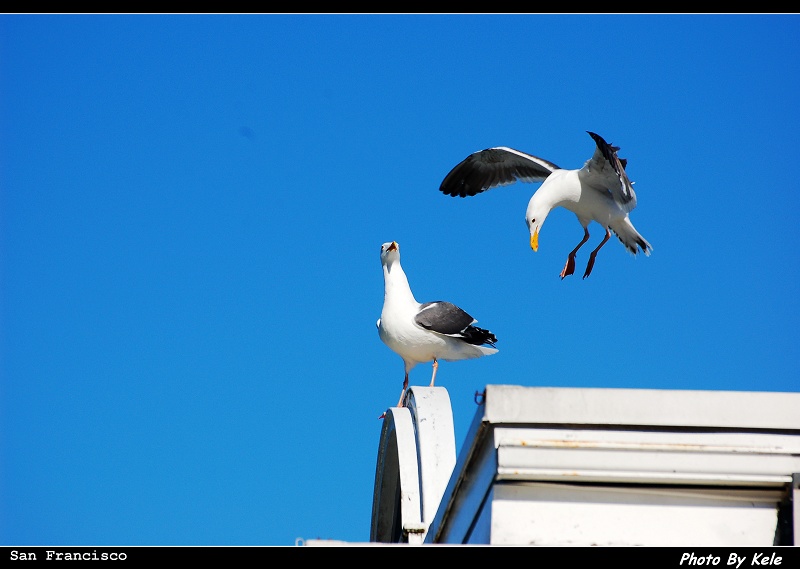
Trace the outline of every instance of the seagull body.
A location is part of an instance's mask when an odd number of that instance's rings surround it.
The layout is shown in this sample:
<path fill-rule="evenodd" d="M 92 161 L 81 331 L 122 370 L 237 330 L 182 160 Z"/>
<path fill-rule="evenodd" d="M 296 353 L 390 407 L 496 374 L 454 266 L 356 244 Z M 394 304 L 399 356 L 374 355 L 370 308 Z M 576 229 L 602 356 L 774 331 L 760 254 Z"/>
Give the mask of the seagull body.
<path fill-rule="evenodd" d="M 589 240 L 589 224 L 593 221 L 604 227 L 605 235 L 600 244 L 591 252 L 583 278 L 588 277 L 593 268 L 597 253 L 607 242 L 612 231 L 634 256 L 640 250 L 649 256 L 653 248 L 630 222 L 629 214 L 637 205 L 636 195 L 625 171 L 627 160 L 617 157 L 618 147 L 610 145 L 599 135 L 587 131 L 597 144 L 593 156 L 579 169 L 563 169 L 544 159 L 507 147 L 495 147 L 473 153 L 452 169 L 440 184 L 440 190 L 447 195 L 464 197 L 473 195 L 498 186 L 510 185 L 516 182 L 544 182 L 530 199 L 526 212 L 526 223 L 529 229 L 531 248 L 537 252 L 539 232 L 550 211 L 557 207 L 566 208 L 575 214 L 584 231 L 584 237 L 571 252 L 560 275 L 562 279 L 574 273 L 576 252 Z"/>
<path fill-rule="evenodd" d="M 490 331 L 472 325 L 477 321 L 462 309 L 452 303 L 441 301 L 418 303 L 412 292 L 406 275 L 400 263 L 399 244 L 393 241 L 381 245 L 381 258 L 384 280 L 384 302 L 380 318 L 376 322 L 380 338 L 385 344 L 403 359 L 405 374 L 402 393 L 397 406 L 401 406 L 404 394 L 408 386 L 408 374 L 417 364 L 432 361 L 433 369 L 430 386 L 434 385 L 439 360 L 452 361 L 475 358 L 496 353 L 495 343 L 497 339 Z"/>

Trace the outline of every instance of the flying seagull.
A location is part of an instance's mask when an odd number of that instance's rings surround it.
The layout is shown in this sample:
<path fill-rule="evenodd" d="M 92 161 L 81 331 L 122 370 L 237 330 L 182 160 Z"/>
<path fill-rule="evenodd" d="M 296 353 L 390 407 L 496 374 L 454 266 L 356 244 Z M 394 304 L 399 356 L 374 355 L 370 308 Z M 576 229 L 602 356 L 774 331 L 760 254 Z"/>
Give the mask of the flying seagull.
<path fill-rule="evenodd" d="M 551 162 L 508 147 L 494 147 L 472 153 L 449 172 L 440 185 L 440 191 L 449 196 L 472 196 L 492 188 L 520 182 L 543 182 L 530 199 L 526 213 L 526 221 L 530 234 L 530 245 L 534 252 L 538 250 L 539 232 L 550 211 L 557 207 L 564 207 L 576 215 L 584 231 L 584 237 L 571 252 L 560 275 L 561 279 L 574 273 L 576 252 L 589 240 L 589 225 L 593 220 L 605 228 L 605 236 L 598 246 L 591 252 L 583 278 L 588 277 L 592 271 L 597 253 L 609 239 L 611 231 L 616 235 L 629 252 L 636 255 L 640 249 L 649 257 L 652 247 L 631 223 L 629 215 L 637 203 L 636 195 L 625 171 L 627 160 L 616 155 L 620 147 L 610 145 L 598 134 L 587 131 L 596 143 L 594 154 L 580 169 L 562 169 Z"/>
<path fill-rule="evenodd" d="M 496 353 L 495 344 L 498 340 L 492 332 L 473 325 L 477 321 L 465 311 L 450 302 L 438 301 L 420 304 L 413 295 L 406 275 L 401 265 L 399 244 L 393 241 L 382 244 L 380 254 L 384 279 L 384 302 L 381 315 L 376 323 L 381 340 L 403 359 L 405 370 L 403 388 L 397 407 L 402 406 L 403 397 L 408 386 L 409 373 L 417 364 L 432 361 L 433 370 L 430 385 L 434 386 L 439 360 L 452 361 L 475 358 Z"/>

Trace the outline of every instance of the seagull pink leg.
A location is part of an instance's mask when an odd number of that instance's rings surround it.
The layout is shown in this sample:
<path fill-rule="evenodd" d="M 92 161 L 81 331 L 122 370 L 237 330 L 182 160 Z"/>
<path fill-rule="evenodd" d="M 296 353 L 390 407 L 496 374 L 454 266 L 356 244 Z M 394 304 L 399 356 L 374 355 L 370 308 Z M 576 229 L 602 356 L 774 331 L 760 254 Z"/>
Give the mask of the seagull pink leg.
<path fill-rule="evenodd" d="M 408 387 L 408 375 L 406 372 L 400 398 L 398 402 L 397 407 L 402 407 L 402 404 L 405 393 Z"/>
<path fill-rule="evenodd" d="M 606 229 L 605 237 L 597 247 L 591 252 L 584 276 L 583 277 L 584 279 L 589 276 L 594 266 L 595 260 L 597 253 L 604 244 L 608 241 L 610 237 L 610 233 L 609 229 Z"/>
<path fill-rule="evenodd" d="M 402 407 L 402 404 L 403 400 L 406 390 L 408 387 L 408 373 L 406 373 L 405 376 L 400 398 L 398 402 L 397 407 Z M 382 419 L 386 417 L 386 412 L 384 412 L 377 418 Z"/>
<path fill-rule="evenodd" d="M 587 227 L 584 227 L 584 237 L 580 242 L 570 253 L 567 260 L 565 266 L 560 274 L 561 279 L 574 273 L 575 265 L 575 257 L 577 252 L 588 240 L 590 236 Z"/>
<path fill-rule="evenodd" d="M 434 383 L 438 366 L 438 362 L 436 358 L 434 358 L 433 361 L 433 371 L 431 381 L 429 386 L 432 387 L 434 386 Z"/>

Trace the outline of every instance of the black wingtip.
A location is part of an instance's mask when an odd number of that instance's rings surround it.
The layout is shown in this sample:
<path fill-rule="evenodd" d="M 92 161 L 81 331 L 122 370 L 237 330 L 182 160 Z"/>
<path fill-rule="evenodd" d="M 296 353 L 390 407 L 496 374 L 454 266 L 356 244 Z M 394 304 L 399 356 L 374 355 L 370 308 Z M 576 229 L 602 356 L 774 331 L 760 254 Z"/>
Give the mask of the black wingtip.
<path fill-rule="evenodd" d="M 475 195 L 483 190 L 479 181 L 475 179 L 476 175 L 472 173 L 471 166 L 475 159 L 476 155 L 480 154 L 480 151 L 470 155 L 450 170 L 441 183 L 439 190 L 446 195 L 453 197 L 460 197 L 462 198 Z"/>
<path fill-rule="evenodd" d="M 456 184 L 449 183 L 447 178 L 440 186 L 439 190 L 446 195 L 453 197 L 465 197 L 469 195 L 475 195 L 476 192 L 472 192 L 468 190 L 464 182 L 462 181 Z"/>
<path fill-rule="evenodd" d="M 476 345 L 482 345 L 487 344 L 495 348 L 498 340 L 494 334 L 488 330 L 470 325 L 463 331 L 464 338 L 468 343 Z"/>
<path fill-rule="evenodd" d="M 621 158 L 616 154 L 621 148 L 606 142 L 604 138 L 597 134 L 590 131 L 586 131 L 593 139 L 598 147 L 601 151 L 606 159 L 613 165 L 618 174 L 622 174 L 617 167 L 616 161 L 618 161 L 623 171 L 627 166 L 627 159 Z"/>
<path fill-rule="evenodd" d="M 621 148 L 616 147 L 609 143 L 607 143 L 605 139 L 599 135 L 595 133 L 590 131 L 586 131 L 593 139 L 597 145 L 604 149 L 604 155 L 606 148 L 613 152 L 617 152 Z"/>

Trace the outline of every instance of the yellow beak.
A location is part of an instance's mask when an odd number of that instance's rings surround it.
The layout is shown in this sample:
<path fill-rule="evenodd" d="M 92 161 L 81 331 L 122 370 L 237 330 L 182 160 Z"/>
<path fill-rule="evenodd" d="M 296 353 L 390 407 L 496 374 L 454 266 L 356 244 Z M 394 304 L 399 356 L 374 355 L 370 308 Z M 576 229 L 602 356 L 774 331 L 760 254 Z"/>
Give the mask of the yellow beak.
<path fill-rule="evenodd" d="M 538 229 L 536 229 L 530 240 L 530 245 L 534 252 L 538 251 Z"/>

